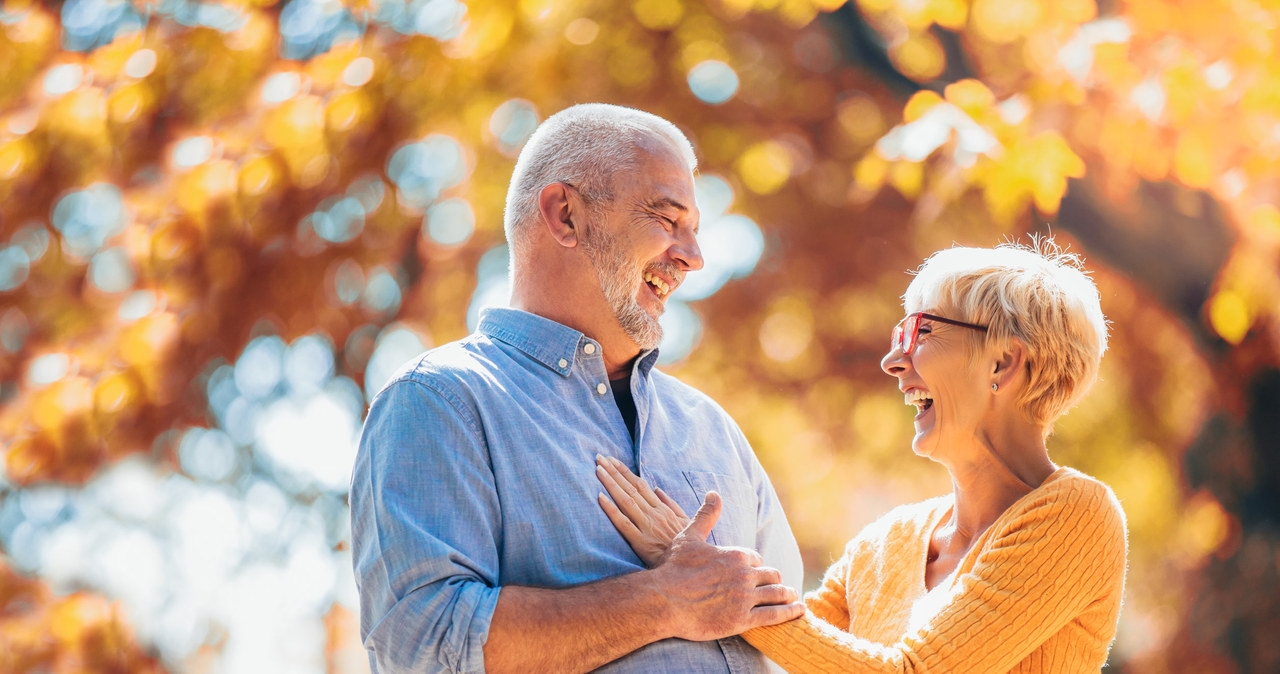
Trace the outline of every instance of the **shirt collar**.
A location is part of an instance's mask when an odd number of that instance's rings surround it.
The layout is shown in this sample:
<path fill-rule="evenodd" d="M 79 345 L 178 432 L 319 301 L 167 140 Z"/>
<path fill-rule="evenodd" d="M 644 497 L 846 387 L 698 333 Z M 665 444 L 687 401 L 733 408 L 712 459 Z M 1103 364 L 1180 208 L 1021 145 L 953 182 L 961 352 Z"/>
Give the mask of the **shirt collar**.
<path fill-rule="evenodd" d="M 481 310 L 477 332 L 509 344 L 566 378 L 571 373 L 580 345 L 590 341 L 599 349 L 599 344 L 578 331 L 539 315 L 511 308 L 492 307 Z M 640 353 L 637 359 L 638 369 L 641 376 L 646 376 L 658 360 L 658 348 Z"/>

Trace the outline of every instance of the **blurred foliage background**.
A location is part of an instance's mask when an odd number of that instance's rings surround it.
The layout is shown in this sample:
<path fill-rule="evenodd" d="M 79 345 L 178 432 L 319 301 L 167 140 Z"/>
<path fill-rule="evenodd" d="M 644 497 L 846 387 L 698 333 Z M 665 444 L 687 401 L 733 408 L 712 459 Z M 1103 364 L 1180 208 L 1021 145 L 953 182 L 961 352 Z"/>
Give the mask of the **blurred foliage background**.
<path fill-rule="evenodd" d="M 1050 232 L 1088 259 L 1114 332 L 1099 384 L 1051 437 L 1051 455 L 1113 484 L 1129 516 L 1131 555 L 1126 601 L 1109 668 L 1129 672 L 1278 672 L 1280 664 L 1280 209 L 1280 3 L 1273 0 L 470 0 L 160 0 L 74 0 L 64 3 L 4 2 L 0 21 L 0 671 L 367 672 L 359 637 L 345 498 L 351 460 L 367 401 L 396 366 L 423 348 L 465 336 L 481 305 L 503 303 L 508 289 L 500 210 L 516 152 L 541 118 L 578 101 L 640 106 L 685 128 L 703 160 L 698 186 L 706 267 L 677 292 L 666 315 L 665 367 L 717 399 L 739 420 L 783 497 L 813 584 L 850 535 L 893 505 L 946 492 L 946 472 L 909 452 L 910 412 L 878 365 L 912 268 L 935 249 Z"/>

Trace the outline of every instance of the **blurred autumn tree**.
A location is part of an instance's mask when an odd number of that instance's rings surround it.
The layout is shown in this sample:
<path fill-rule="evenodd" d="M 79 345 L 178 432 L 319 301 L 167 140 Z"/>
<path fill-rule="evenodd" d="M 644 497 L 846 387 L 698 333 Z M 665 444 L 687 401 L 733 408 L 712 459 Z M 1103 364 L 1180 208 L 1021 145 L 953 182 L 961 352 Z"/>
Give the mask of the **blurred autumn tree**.
<path fill-rule="evenodd" d="M 470 1 L 436 0 L 75 1 L 45 5 L 7 1 L 0 17 L 0 444 L 0 671 L 290 668 L 361 671 L 345 526 L 345 476 L 366 398 L 414 350 L 463 336 L 478 306 L 503 294 L 501 207 L 515 152 L 541 118 L 576 101 L 598 100 L 642 107 L 681 124 L 699 148 L 707 267 L 673 298 L 664 350 L 675 373 L 714 396 L 740 421 L 783 496 L 813 579 L 857 529 L 892 505 L 947 490 L 945 474 L 909 454 L 910 413 L 877 367 L 911 267 L 953 240 L 978 246 L 1049 229 L 1087 256 L 1115 331 L 1100 383 L 1050 440 L 1054 457 L 1112 483 L 1130 516 L 1132 571 L 1112 666 L 1135 671 L 1275 671 L 1280 665 L 1280 530 L 1280 374 L 1280 209 L 1280 3 L 1269 1 L 797 0 Z"/>

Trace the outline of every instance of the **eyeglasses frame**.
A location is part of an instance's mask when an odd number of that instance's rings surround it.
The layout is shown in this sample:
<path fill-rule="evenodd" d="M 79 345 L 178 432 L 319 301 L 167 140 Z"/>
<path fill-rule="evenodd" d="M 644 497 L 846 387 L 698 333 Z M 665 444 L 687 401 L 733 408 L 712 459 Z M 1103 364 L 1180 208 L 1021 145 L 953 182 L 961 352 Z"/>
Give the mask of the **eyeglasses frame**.
<path fill-rule="evenodd" d="M 918 332 L 921 319 L 926 319 L 946 324 L 978 330 L 984 332 L 988 331 L 988 327 L 947 318 L 924 312 L 914 312 L 907 315 L 895 325 L 891 340 L 891 348 L 900 348 L 903 355 L 909 355 L 918 341 Z M 912 318 L 916 318 L 908 343 L 907 339 L 907 331 L 902 326 Z"/>

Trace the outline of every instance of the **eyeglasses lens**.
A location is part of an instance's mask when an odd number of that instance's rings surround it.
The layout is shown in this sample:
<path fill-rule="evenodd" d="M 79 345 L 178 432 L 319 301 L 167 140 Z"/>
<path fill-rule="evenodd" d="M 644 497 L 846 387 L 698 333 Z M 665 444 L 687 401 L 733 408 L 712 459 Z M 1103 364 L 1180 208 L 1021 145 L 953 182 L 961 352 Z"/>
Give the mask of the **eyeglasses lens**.
<path fill-rule="evenodd" d="M 902 351 L 904 355 L 910 354 L 918 337 L 919 315 L 912 315 L 907 317 L 903 326 L 902 345 Z"/>

